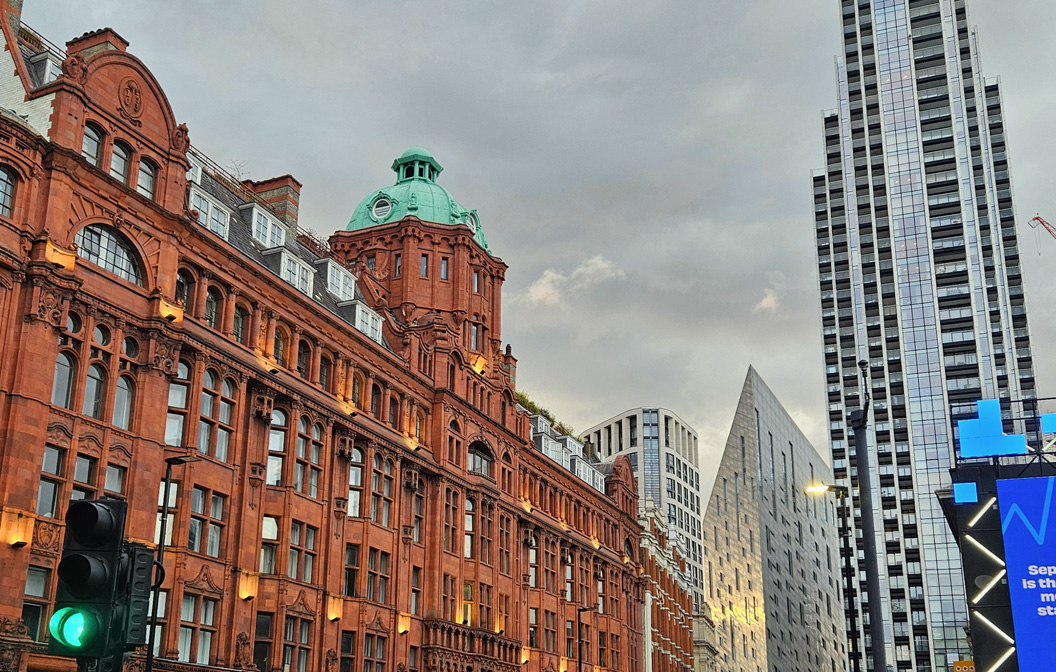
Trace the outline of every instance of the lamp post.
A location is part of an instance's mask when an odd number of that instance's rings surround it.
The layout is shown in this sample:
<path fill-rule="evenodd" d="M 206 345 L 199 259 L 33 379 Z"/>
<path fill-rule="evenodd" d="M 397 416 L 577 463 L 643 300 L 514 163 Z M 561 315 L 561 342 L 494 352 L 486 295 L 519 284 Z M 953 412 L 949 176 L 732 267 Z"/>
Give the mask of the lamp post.
<path fill-rule="evenodd" d="M 594 610 L 597 607 L 591 606 L 577 607 L 577 666 L 578 672 L 582 672 L 583 668 L 583 650 L 582 621 L 581 617 L 582 613 Z"/>
<path fill-rule="evenodd" d="M 174 465 L 183 464 L 200 460 L 199 455 L 193 451 L 182 455 L 165 458 L 166 470 L 163 492 L 162 514 L 160 526 L 160 534 L 157 546 L 157 554 L 154 563 L 155 568 L 150 620 L 145 668 L 145 672 L 152 672 L 153 668 L 154 652 L 159 604 L 160 589 L 164 579 L 165 573 L 163 564 L 167 530 L 167 519 L 169 511 L 169 502 L 172 479 L 172 469 Z"/>
<path fill-rule="evenodd" d="M 841 560 L 844 583 L 844 592 L 849 593 L 853 583 L 854 571 L 849 560 L 854 553 L 853 534 L 851 529 L 849 491 L 848 487 L 818 483 L 813 483 L 805 489 L 807 494 L 819 496 L 831 491 L 836 495 L 840 518 Z M 855 635 L 850 638 L 852 667 L 852 672 L 861 672 L 862 663 L 859 647 L 859 638 Z M 852 603 L 849 612 L 850 627 L 853 634 L 858 630 L 857 620 L 857 610 Z M 853 600 L 852 596 L 848 594 L 848 600 Z"/>

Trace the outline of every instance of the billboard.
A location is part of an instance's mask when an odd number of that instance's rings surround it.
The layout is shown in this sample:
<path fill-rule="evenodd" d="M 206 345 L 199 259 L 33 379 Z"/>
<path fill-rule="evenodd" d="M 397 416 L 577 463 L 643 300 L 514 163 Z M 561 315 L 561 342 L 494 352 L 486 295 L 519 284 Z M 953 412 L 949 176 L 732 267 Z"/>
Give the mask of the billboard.
<path fill-rule="evenodd" d="M 1056 477 L 1001 479 L 996 482 L 1005 552 L 1005 559 L 1014 626 L 1017 655 L 1021 672 L 1038 672 L 1051 670 L 1053 666 L 1053 643 L 1056 639 L 1056 529 L 1049 530 Z"/>

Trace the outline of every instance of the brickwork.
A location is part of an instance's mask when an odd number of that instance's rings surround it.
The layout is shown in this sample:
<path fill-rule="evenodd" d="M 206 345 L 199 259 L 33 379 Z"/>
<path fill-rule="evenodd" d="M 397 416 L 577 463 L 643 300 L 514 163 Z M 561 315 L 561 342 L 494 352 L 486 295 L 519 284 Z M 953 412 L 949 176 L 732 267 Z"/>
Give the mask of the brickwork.
<path fill-rule="evenodd" d="M 9 672 L 64 667 L 43 653 L 67 504 L 72 497 L 109 495 L 129 501 L 128 538 L 155 545 L 166 458 L 191 452 L 199 460 L 175 467 L 157 669 L 181 670 L 227 668 L 273 672 L 352 672 L 375 662 L 401 672 L 551 672 L 571 669 L 579 661 L 565 634 L 579 607 L 606 598 L 606 608 L 582 613 L 584 625 L 617 639 L 602 668 L 624 672 L 641 670 L 643 581 L 639 564 L 626 550 L 638 546 L 637 496 L 627 460 L 612 467 L 601 493 L 533 448 L 528 416 L 513 396 L 516 360 L 500 338 L 503 262 L 480 248 L 468 230 L 411 219 L 332 238 L 335 258 L 318 258 L 291 237 L 272 251 L 310 270 L 307 288 L 269 266 L 255 239 L 252 202 L 222 178 L 204 177 L 198 187 L 231 212 L 220 234 L 192 218 L 187 173 L 189 141 L 159 84 L 113 32 L 101 31 L 71 42 L 64 78 L 10 99 L 17 114 L 51 100 L 55 111 L 42 136 L 17 119 L 0 113 L 0 168 L 15 181 L 10 213 L 0 201 L 0 472 L 0 520 L 31 518 L 32 537 L 24 547 L 0 543 L 0 660 Z M 390 263 L 395 252 L 448 256 L 450 277 L 394 277 Z M 326 269 L 334 260 L 358 273 L 353 300 L 328 299 Z M 0 0 L 8 53 L 18 53 L 9 22 L 10 4 Z M 371 335 L 356 321 L 362 314 L 382 316 L 382 334 Z M 126 177 L 111 176 L 119 146 L 129 151 Z M 145 189 L 137 171 L 145 162 L 156 169 L 153 189 Z M 102 133 L 94 160 L 84 134 L 91 123 Z M 9 68 L 0 77 L 3 96 L 23 80 Z M 287 176 L 271 188 L 300 186 Z M 469 324 L 480 325 L 479 340 L 471 342 Z M 85 54 L 103 42 L 117 47 Z M 139 651 L 128 668 L 143 664 Z M 576 578 L 566 593 L 564 575 Z"/>

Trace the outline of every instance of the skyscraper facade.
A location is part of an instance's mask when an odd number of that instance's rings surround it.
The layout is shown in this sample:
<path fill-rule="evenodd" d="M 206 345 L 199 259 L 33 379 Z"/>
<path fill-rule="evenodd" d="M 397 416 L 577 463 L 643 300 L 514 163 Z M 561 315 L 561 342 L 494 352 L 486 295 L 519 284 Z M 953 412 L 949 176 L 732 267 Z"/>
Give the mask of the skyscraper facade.
<path fill-rule="evenodd" d="M 840 107 L 824 116 L 826 168 L 812 177 L 832 463 L 837 482 L 852 487 L 855 520 L 860 521 L 860 495 L 874 498 L 881 595 L 865 595 L 862 540 L 852 561 L 860 581 L 849 587 L 849 608 L 859 610 L 857 636 L 867 657 L 860 669 L 871 669 L 864 602 L 882 600 L 888 665 L 898 670 L 943 671 L 968 653 L 964 632 L 966 609 L 956 545 L 944 522 L 934 492 L 949 483 L 958 419 L 973 416 L 976 399 L 1000 397 L 1007 412 L 1009 399 L 1034 399 L 1034 382 L 999 86 L 982 78 L 976 38 L 963 0 L 841 0 L 844 52 L 836 61 Z M 875 492 L 860 494 L 846 414 L 859 407 L 863 397 L 856 362 L 869 361 L 872 413 L 868 437 Z"/>
<path fill-rule="evenodd" d="M 677 545 L 686 561 L 695 611 L 701 609 L 704 603 L 704 589 L 701 535 L 702 502 L 698 461 L 698 434 L 671 410 L 653 407 L 628 410 L 586 430 L 581 437 L 592 444 L 598 460 L 609 463 L 621 454 L 628 457 L 637 482 L 640 512 L 644 512 L 649 498 L 667 515 L 669 540 Z"/>

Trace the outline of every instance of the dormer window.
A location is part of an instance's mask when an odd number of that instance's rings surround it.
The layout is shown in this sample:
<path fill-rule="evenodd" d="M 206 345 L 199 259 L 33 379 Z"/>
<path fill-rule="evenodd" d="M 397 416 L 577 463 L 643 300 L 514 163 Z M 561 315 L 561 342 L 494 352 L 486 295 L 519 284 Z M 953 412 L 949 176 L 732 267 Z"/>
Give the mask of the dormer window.
<path fill-rule="evenodd" d="M 356 310 L 356 328 L 363 333 L 376 342 L 381 343 L 381 317 L 372 310 L 363 305 L 357 305 Z"/>
<path fill-rule="evenodd" d="M 355 293 L 355 277 L 353 274 L 333 260 L 327 260 L 327 289 L 336 297 L 341 301 L 350 301 L 354 299 Z"/>
<path fill-rule="evenodd" d="M 281 261 L 282 265 L 282 278 L 295 287 L 304 294 L 311 296 L 312 290 L 312 280 L 313 270 L 311 266 L 305 262 L 291 254 L 283 252 Z"/>
<path fill-rule="evenodd" d="M 229 215 L 228 211 L 212 200 L 201 191 L 196 188 L 192 187 L 191 192 L 191 209 L 198 211 L 198 220 L 200 224 L 214 233 L 226 239 L 228 234 Z"/>
<path fill-rule="evenodd" d="M 248 207 L 252 207 L 252 237 L 266 248 L 273 248 L 283 246 L 285 242 L 285 230 L 280 223 L 269 216 L 258 206 L 254 204 Z"/>

